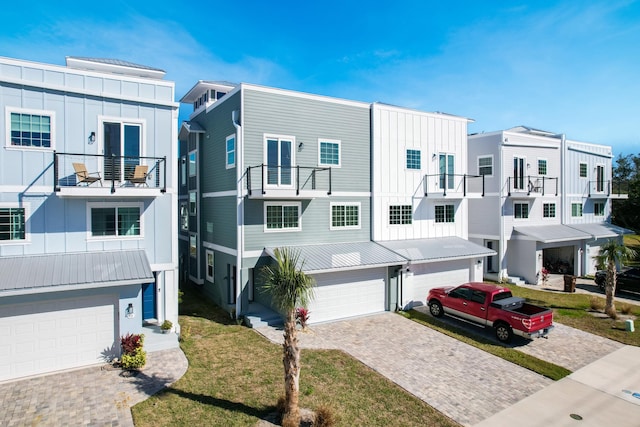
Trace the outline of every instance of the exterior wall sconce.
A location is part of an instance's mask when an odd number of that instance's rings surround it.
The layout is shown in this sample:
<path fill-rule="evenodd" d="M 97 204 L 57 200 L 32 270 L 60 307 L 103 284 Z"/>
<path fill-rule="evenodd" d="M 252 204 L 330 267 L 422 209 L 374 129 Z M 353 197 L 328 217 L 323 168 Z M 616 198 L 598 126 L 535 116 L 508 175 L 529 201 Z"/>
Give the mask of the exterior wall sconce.
<path fill-rule="evenodd" d="M 302 150 L 304 147 L 304 143 L 302 142 L 301 141 L 298 145 L 298 152 L 302 151 Z"/>
<path fill-rule="evenodd" d="M 96 136 L 94 131 L 92 131 L 88 137 L 88 142 L 89 144 L 93 144 L 95 142 Z"/>
<path fill-rule="evenodd" d="M 437 156 L 435 153 L 432 155 L 432 160 L 435 160 Z"/>
<path fill-rule="evenodd" d="M 131 318 L 135 317 L 135 313 L 134 308 L 132 303 L 129 303 L 127 309 L 126 307 L 125 314 L 126 318 Z"/>

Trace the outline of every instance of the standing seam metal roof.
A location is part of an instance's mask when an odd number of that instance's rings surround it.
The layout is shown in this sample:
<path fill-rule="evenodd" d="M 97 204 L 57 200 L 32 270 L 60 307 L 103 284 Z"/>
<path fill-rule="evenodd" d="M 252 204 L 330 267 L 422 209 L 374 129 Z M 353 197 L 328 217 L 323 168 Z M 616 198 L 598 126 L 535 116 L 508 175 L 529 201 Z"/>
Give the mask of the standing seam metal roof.
<path fill-rule="evenodd" d="M 397 253 L 413 263 L 433 262 L 480 257 L 491 256 L 497 252 L 459 237 L 452 236 L 448 237 L 423 239 L 414 239 L 391 241 L 380 241 L 379 244 Z"/>

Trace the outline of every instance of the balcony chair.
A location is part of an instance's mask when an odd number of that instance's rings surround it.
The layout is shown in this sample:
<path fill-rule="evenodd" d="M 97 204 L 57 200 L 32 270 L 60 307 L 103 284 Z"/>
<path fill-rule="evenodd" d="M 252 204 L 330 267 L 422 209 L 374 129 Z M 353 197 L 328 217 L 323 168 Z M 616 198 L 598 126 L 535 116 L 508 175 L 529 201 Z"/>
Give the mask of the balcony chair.
<path fill-rule="evenodd" d="M 95 182 L 99 182 L 102 187 L 101 178 L 99 172 L 88 172 L 84 163 L 73 163 L 73 168 L 74 168 L 77 180 L 77 185 L 84 184 L 88 186 Z"/>
<path fill-rule="evenodd" d="M 148 187 L 147 181 L 148 175 L 148 166 L 144 165 L 136 165 L 133 174 L 129 180 L 131 184 L 143 184 Z"/>

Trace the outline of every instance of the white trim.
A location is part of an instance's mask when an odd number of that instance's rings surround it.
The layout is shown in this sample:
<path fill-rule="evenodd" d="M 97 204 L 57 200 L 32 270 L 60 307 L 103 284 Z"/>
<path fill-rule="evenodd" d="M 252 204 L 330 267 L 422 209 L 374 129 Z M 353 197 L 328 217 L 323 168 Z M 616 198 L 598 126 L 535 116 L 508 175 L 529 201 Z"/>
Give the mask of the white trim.
<path fill-rule="evenodd" d="M 584 216 L 584 207 L 582 202 L 578 202 L 572 201 L 570 203 L 570 214 L 571 218 L 580 218 Z M 580 207 L 580 215 L 573 215 L 573 206 L 575 205 L 579 205 Z"/>
<path fill-rule="evenodd" d="M 265 233 L 269 233 L 294 232 L 302 230 L 302 219 L 301 202 L 264 202 L 264 219 L 263 230 Z M 283 207 L 288 206 L 296 206 L 298 210 L 298 226 L 295 228 L 268 228 L 267 219 L 267 206 L 279 206 Z"/>
<path fill-rule="evenodd" d="M 169 263 L 158 263 L 156 264 L 150 264 L 150 267 L 152 271 L 157 272 L 163 272 L 175 270 L 179 266 Z"/>
<path fill-rule="evenodd" d="M 236 190 L 230 190 L 226 191 L 214 192 L 203 193 L 201 197 L 204 198 L 228 197 L 232 196 L 236 196 L 237 193 Z"/>
<path fill-rule="evenodd" d="M 35 194 L 40 195 L 51 195 L 55 193 L 53 189 L 53 185 L 42 186 L 16 185 L 0 185 L 0 193 L 14 193 Z"/>
<path fill-rule="evenodd" d="M 97 115 L 97 141 L 98 153 L 105 154 L 104 135 L 104 122 L 115 123 L 119 123 L 121 130 L 121 142 L 121 156 L 124 156 L 124 125 L 135 125 L 140 126 L 140 142 L 139 140 L 140 157 L 145 157 L 147 149 L 147 121 L 143 118 L 135 118 L 111 116 Z M 104 178 L 104 160 L 102 161 L 98 161 L 98 166 L 97 170 L 103 173 L 102 177 Z M 125 178 L 123 173 L 119 182 L 124 182 Z M 123 166 L 124 168 L 124 162 L 122 162 Z"/>
<path fill-rule="evenodd" d="M 193 232 L 189 232 L 189 252 L 190 258 L 197 259 L 198 259 L 198 254 L 199 250 L 198 245 L 198 234 Z M 195 254 L 194 256 L 191 252 L 191 248 L 192 246 L 191 241 L 192 237 L 195 237 Z"/>
<path fill-rule="evenodd" d="M 21 150 L 41 152 L 48 152 L 56 150 L 56 115 L 55 111 L 49 110 L 29 109 L 9 106 L 5 106 L 5 128 L 6 133 L 5 148 L 13 150 Z M 28 114 L 42 116 L 49 116 L 50 120 L 50 147 L 18 146 L 11 144 L 11 113 Z"/>
<path fill-rule="evenodd" d="M 580 161 L 579 163 L 578 172 L 578 178 L 581 179 L 588 179 L 589 177 L 589 166 L 587 162 Z M 584 165 L 585 165 L 586 172 L 586 176 L 582 176 L 581 173 L 581 166 Z"/>
<path fill-rule="evenodd" d="M 117 241 L 126 240 L 140 240 L 144 239 L 144 202 L 87 202 L 86 207 L 86 216 L 87 232 L 86 230 L 87 241 L 106 241 L 119 240 Z M 140 214 L 139 220 L 140 222 L 140 234 L 132 236 L 121 236 L 117 235 L 111 236 L 93 236 L 92 231 L 91 212 L 93 208 L 112 208 L 116 209 L 116 217 L 118 208 L 130 208 L 133 207 L 138 207 Z M 117 229 L 117 223 L 116 225 L 116 231 Z"/>
<path fill-rule="evenodd" d="M 549 166 L 549 162 L 547 158 L 543 157 L 538 157 L 537 159 L 536 168 L 537 172 L 536 175 L 543 176 L 548 176 Z M 545 163 L 545 168 L 546 170 L 544 174 L 541 174 L 540 171 L 540 161 L 544 161 Z"/>
<path fill-rule="evenodd" d="M 455 203 L 440 202 L 440 203 L 433 203 L 434 213 L 434 222 L 433 222 L 436 227 L 444 226 L 456 223 L 456 217 L 457 209 Z M 444 207 L 443 217 L 444 221 L 437 221 L 436 208 L 440 206 Z M 447 216 L 446 207 L 451 205 L 453 208 L 453 221 L 447 221 Z"/>
<path fill-rule="evenodd" d="M 27 202 L 0 202 L 0 208 L 24 208 L 25 232 L 25 238 L 22 240 L 0 240 L 0 246 L 19 245 L 27 244 L 31 243 L 30 228 L 31 204 Z"/>
<path fill-rule="evenodd" d="M 208 250 L 205 250 L 205 265 L 206 267 L 205 272 L 205 276 L 206 280 L 208 280 L 213 283 L 214 282 L 215 268 L 215 261 L 214 252 L 211 250 L 206 249 Z M 212 275 L 209 275 L 209 254 L 211 257 L 212 263 L 211 265 Z"/>
<path fill-rule="evenodd" d="M 326 138 L 318 138 L 317 142 L 318 142 L 317 148 L 318 152 L 318 157 L 317 162 L 318 166 L 338 168 L 342 167 L 341 166 L 342 157 L 341 144 L 341 140 L 330 139 Z M 321 144 L 323 143 L 332 144 L 336 144 L 338 147 L 338 164 L 322 163 L 321 160 Z M 297 149 L 297 147 L 294 148 Z"/>
<path fill-rule="evenodd" d="M 236 135 L 235 133 L 226 137 L 225 142 L 225 161 L 226 169 L 231 169 L 236 167 L 237 159 L 237 140 Z M 230 151 L 227 150 L 227 145 L 229 141 L 229 140 L 233 139 L 233 159 L 234 159 L 233 163 L 228 163 L 228 158 Z M 293 152 L 293 148 L 292 146 L 292 150 Z"/>
<path fill-rule="evenodd" d="M 267 140 L 277 140 L 278 144 L 278 184 L 268 184 L 266 175 L 262 177 L 265 188 L 295 188 L 296 183 L 295 180 L 295 175 L 293 172 L 296 165 L 296 154 L 297 148 L 295 136 L 263 133 L 263 163 L 268 166 L 268 147 Z M 280 154 L 282 140 L 283 141 L 291 142 L 290 176 L 291 182 L 289 185 L 283 185 L 279 183 L 281 174 Z M 268 168 L 266 166 L 264 174 L 268 174 Z"/>
<path fill-rule="evenodd" d="M 189 215 L 192 216 L 197 216 L 198 211 L 197 190 L 190 190 L 188 193 L 189 197 L 188 202 L 188 207 Z M 195 209 L 193 212 L 191 208 L 192 207 L 192 203 L 191 196 L 193 193 L 195 201 L 194 207 L 195 205 Z"/>
<path fill-rule="evenodd" d="M 386 222 L 388 227 L 408 227 L 413 226 L 414 221 L 413 220 L 414 208 L 412 202 L 406 203 L 396 202 L 398 203 L 387 203 L 386 216 Z M 400 218 L 401 224 L 391 224 L 391 218 L 390 207 L 395 206 L 400 207 Z M 411 223 L 402 223 L 402 206 L 411 206 Z"/>
<path fill-rule="evenodd" d="M 348 230 L 361 229 L 361 214 L 362 210 L 360 202 L 331 202 L 329 208 L 329 230 Z M 351 206 L 357 206 L 358 210 L 358 226 L 333 226 L 333 206 L 340 206 L 344 207 Z"/>
<path fill-rule="evenodd" d="M 198 174 L 198 155 L 197 148 L 196 150 L 192 150 L 188 152 L 187 159 L 187 180 L 192 177 L 196 177 Z M 191 168 L 191 164 L 192 166 L 191 160 L 191 156 L 194 155 L 195 157 L 194 159 L 193 174 Z M 186 181 L 185 184 L 183 185 L 186 185 Z"/>
<path fill-rule="evenodd" d="M 596 217 L 604 217 L 606 212 L 606 202 L 604 201 L 594 201 L 593 204 L 594 208 L 593 209 L 593 216 Z M 598 214 L 596 209 L 596 205 L 598 205 L 601 204 L 602 206 L 602 214 Z"/>
<path fill-rule="evenodd" d="M 555 220 L 557 217 L 558 211 L 558 207 L 556 202 L 554 201 L 543 201 L 542 206 L 542 220 L 544 221 Z M 545 216 L 544 213 L 544 209 L 545 205 L 553 205 L 554 207 L 554 215 L 552 216 Z"/>
<path fill-rule="evenodd" d="M 513 210 L 513 218 L 514 222 L 517 221 L 524 221 L 528 220 L 531 216 L 531 206 L 529 202 L 527 201 L 514 201 L 512 206 Z M 525 217 L 516 217 L 516 211 L 515 207 L 517 204 L 522 205 L 527 205 L 527 216 Z"/>
<path fill-rule="evenodd" d="M 227 254 L 233 256 L 237 256 L 238 251 L 235 249 L 208 242 L 204 241 L 202 244 L 203 247 Z"/>
<path fill-rule="evenodd" d="M 253 90 L 261 92 L 282 95 L 311 100 L 328 102 L 331 103 L 369 109 L 371 105 L 370 103 L 366 103 L 338 98 L 334 98 L 326 96 L 300 92 L 283 89 L 261 86 L 259 86 L 254 84 L 240 83 L 239 88 L 247 90 Z M 224 100 L 228 95 L 223 98 Z"/>
<path fill-rule="evenodd" d="M 421 172 L 422 170 L 422 149 L 419 147 L 405 147 L 405 160 L 404 167 L 405 171 L 410 172 Z M 418 152 L 420 157 L 419 158 L 420 167 L 418 168 L 409 168 L 407 164 L 408 162 L 408 152 L 409 150 L 416 151 Z"/>
<path fill-rule="evenodd" d="M 250 251 L 246 251 L 242 253 L 243 258 L 259 258 L 265 255 L 267 253 L 263 250 L 254 250 Z"/>
<path fill-rule="evenodd" d="M 476 156 L 476 166 L 477 170 L 476 171 L 476 175 L 481 176 L 480 171 L 480 159 L 489 158 L 491 159 L 491 174 L 485 175 L 484 174 L 485 178 L 489 178 L 494 176 L 495 163 L 493 154 L 490 154 L 486 155 L 480 155 Z"/>

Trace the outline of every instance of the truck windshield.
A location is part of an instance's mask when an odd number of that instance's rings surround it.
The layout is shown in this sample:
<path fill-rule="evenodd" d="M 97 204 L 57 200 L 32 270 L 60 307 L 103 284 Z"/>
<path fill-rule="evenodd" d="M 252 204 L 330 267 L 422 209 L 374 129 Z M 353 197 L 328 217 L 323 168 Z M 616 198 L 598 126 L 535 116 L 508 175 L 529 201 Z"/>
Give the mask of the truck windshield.
<path fill-rule="evenodd" d="M 509 291 L 504 291 L 506 292 L 501 292 L 494 295 L 493 301 L 497 301 L 512 297 L 512 293 Z"/>

